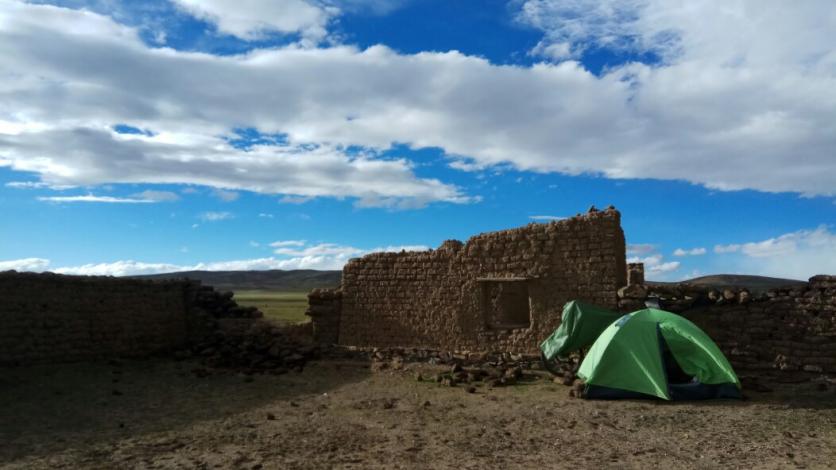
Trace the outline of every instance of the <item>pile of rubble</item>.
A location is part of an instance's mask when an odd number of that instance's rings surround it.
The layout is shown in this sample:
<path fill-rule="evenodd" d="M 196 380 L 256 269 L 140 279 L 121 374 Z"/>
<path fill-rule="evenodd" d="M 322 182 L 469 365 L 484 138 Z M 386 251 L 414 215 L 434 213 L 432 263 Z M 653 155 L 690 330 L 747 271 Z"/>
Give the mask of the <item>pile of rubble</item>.
<path fill-rule="evenodd" d="M 193 370 L 195 375 L 202 376 L 208 375 L 212 369 L 235 370 L 247 375 L 268 373 L 277 375 L 292 371 L 301 372 L 307 362 L 319 356 L 319 348 L 314 345 L 300 343 L 288 337 L 281 329 L 263 321 L 255 320 L 243 332 L 221 327 L 211 336 L 187 349 L 177 353 L 177 357 L 181 359 L 194 357 L 199 358 L 204 367 Z"/>
<path fill-rule="evenodd" d="M 465 368 L 458 364 L 454 364 L 449 371 L 437 374 L 430 377 L 424 377 L 420 372 L 416 376 L 416 380 L 421 381 L 431 380 L 444 386 L 454 387 L 461 383 L 467 385 L 466 391 L 471 394 L 476 390 L 474 385 L 480 383 L 492 388 L 502 386 L 513 385 L 522 380 L 536 380 L 537 377 L 525 374 L 522 367 L 518 366 L 505 368 L 494 367 L 476 368 Z"/>
<path fill-rule="evenodd" d="M 286 330 L 262 319 L 264 314 L 255 307 L 240 306 L 234 301 L 232 292 L 217 292 L 210 286 L 200 286 L 195 298 L 194 307 L 203 311 L 213 320 L 211 333 L 194 342 L 188 347 L 175 353 L 177 359 L 198 358 L 203 366 L 193 370 L 194 375 L 207 376 L 213 370 L 236 370 L 247 376 L 264 373 L 281 374 L 291 371 L 301 372 L 308 360 L 319 356 L 319 346 L 305 343 L 295 331 Z"/>
<path fill-rule="evenodd" d="M 368 360 L 372 363 L 373 369 L 385 369 L 390 365 L 397 370 L 397 364 L 410 363 L 423 363 L 433 365 L 456 365 L 483 368 L 500 368 L 505 369 L 515 367 L 538 370 L 542 367 L 538 356 L 507 353 L 455 353 L 435 350 L 415 348 L 374 348 L 370 349 L 347 347 L 335 347 L 325 353 L 332 358 Z"/>
<path fill-rule="evenodd" d="M 234 293 L 229 291 L 225 292 L 216 291 L 212 286 L 200 286 L 197 292 L 193 306 L 202 311 L 217 319 L 222 318 L 262 318 L 263 314 L 255 307 L 238 305 L 233 299 Z"/>
<path fill-rule="evenodd" d="M 533 372 L 542 369 L 539 358 L 508 353 L 455 353 L 423 349 L 398 348 L 386 349 L 364 349 L 337 347 L 323 351 L 323 355 L 332 359 L 344 359 L 369 361 L 372 372 L 388 370 L 398 371 L 408 369 L 407 364 L 420 364 L 434 366 L 450 366 L 447 370 L 436 373 L 416 372 L 416 380 L 424 382 L 434 382 L 443 386 L 454 387 L 461 384 L 469 394 L 475 392 L 477 386 L 498 387 L 512 385 L 521 382 L 538 380 L 541 376 Z"/>

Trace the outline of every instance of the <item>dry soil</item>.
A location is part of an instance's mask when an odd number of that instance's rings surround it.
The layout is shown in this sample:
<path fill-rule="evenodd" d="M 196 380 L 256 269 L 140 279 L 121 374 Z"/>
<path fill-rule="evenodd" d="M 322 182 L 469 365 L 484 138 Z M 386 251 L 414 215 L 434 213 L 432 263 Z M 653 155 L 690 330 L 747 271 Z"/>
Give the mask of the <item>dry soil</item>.
<path fill-rule="evenodd" d="M 0 468 L 243 468 L 252 469 L 387 468 L 444 468 L 467 469 L 532 468 L 829 468 L 836 466 L 836 394 L 833 390 L 821 391 L 809 384 L 779 386 L 769 393 L 748 392 L 749 399 L 683 403 L 652 401 L 591 401 L 569 398 L 568 388 L 544 378 L 502 388 L 478 387 L 475 393 L 414 379 L 417 371 L 429 376 L 439 369 L 411 363 L 405 370 L 370 371 L 367 363 L 356 361 L 324 361 L 310 364 L 302 373 L 248 377 L 225 372 L 198 379 L 190 371 L 198 364 L 163 360 L 58 365 L 0 370 Z"/>

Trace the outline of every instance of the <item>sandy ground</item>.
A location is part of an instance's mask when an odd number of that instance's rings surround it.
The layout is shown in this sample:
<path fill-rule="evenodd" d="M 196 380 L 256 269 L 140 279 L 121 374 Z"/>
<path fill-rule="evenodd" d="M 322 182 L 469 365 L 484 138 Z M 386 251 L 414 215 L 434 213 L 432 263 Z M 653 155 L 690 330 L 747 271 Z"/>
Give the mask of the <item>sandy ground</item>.
<path fill-rule="evenodd" d="M 113 364 L 97 363 L 0 370 L 0 468 L 283 468 L 454 468 L 459 469 L 518 468 L 836 468 L 836 391 L 817 391 L 811 385 L 783 386 L 770 393 L 749 393 L 749 400 L 678 403 L 655 401 L 587 401 L 568 397 L 568 388 L 543 379 L 497 389 L 478 388 L 475 394 L 414 379 L 415 372 L 432 373 L 431 366 L 411 364 L 403 371 L 371 372 L 365 362 L 327 361 L 310 364 L 303 373 L 249 378 L 230 373 L 198 378 L 189 373 L 194 363 L 156 360 Z"/>

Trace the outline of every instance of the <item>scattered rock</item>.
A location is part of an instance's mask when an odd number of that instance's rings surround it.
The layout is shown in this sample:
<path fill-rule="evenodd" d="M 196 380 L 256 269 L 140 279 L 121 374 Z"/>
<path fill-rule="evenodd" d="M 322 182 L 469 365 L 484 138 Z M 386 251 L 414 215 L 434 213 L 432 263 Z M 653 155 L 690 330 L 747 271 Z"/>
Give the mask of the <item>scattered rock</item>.
<path fill-rule="evenodd" d="M 219 329 L 214 335 L 200 343 L 193 346 L 187 354 L 198 354 L 206 368 L 193 369 L 192 373 L 201 378 L 209 375 L 208 369 L 230 369 L 240 371 L 249 375 L 269 372 L 281 375 L 289 370 L 302 371 L 305 364 L 319 355 L 319 347 L 310 345 L 301 344 L 291 339 L 280 329 L 267 322 L 256 319 L 234 319 L 237 330 L 231 327 Z"/>

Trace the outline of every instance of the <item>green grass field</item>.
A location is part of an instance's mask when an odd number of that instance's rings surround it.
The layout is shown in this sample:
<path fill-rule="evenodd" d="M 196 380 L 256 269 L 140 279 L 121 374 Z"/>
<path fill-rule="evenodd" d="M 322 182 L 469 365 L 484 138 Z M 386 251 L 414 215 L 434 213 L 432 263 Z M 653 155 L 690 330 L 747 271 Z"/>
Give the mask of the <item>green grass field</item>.
<path fill-rule="evenodd" d="M 302 323 L 310 320 L 304 314 L 308 306 L 307 293 L 303 292 L 288 292 L 261 290 L 241 290 L 235 292 L 234 299 L 239 305 L 256 307 L 264 313 L 265 318 L 279 322 L 286 323 Z"/>

